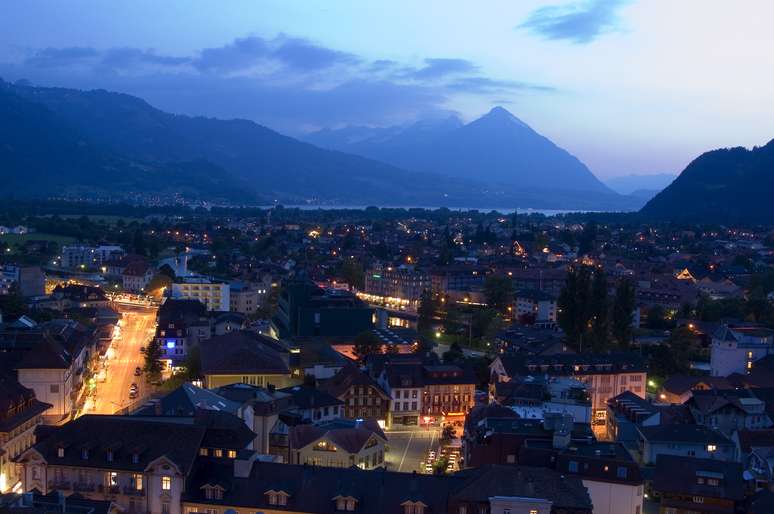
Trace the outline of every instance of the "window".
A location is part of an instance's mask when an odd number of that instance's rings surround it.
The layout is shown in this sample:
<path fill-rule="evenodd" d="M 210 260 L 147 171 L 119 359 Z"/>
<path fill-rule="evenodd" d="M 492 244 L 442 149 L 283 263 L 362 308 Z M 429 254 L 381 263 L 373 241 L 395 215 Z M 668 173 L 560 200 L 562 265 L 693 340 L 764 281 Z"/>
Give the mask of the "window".
<path fill-rule="evenodd" d="M 712 444 L 708 444 L 707 447 L 707 451 L 710 452 L 715 452 L 717 449 L 716 445 Z"/>
<path fill-rule="evenodd" d="M 110 487 L 114 487 L 118 485 L 118 476 L 116 472 L 110 472 L 106 473 L 106 485 Z"/>
<path fill-rule="evenodd" d="M 214 452 L 214 456 L 217 457 L 221 457 L 223 456 L 223 452 L 222 449 L 215 449 Z"/>
<path fill-rule="evenodd" d="M 57 455 L 59 458 L 63 458 L 64 456 L 64 449 L 63 447 L 59 447 L 57 450 Z"/>
<path fill-rule="evenodd" d="M 161 477 L 161 484 L 162 490 L 166 491 L 170 491 L 171 490 L 172 478 L 166 475 Z"/>
<path fill-rule="evenodd" d="M 693 503 L 699 504 L 703 504 L 704 502 L 704 498 L 700 496 L 694 496 L 692 499 Z"/>
<path fill-rule="evenodd" d="M 162 502 L 162 514 L 169 514 L 170 510 L 170 506 L 169 502 Z"/>
<path fill-rule="evenodd" d="M 628 470 L 626 467 L 619 466 L 617 469 L 617 477 L 622 479 L 626 479 Z"/>
<path fill-rule="evenodd" d="M 237 457 L 237 453 L 236 450 L 228 450 L 227 454 L 228 458 L 234 459 Z"/>
<path fill-rule="evenodd" d="M 200 448 L 199 453 L 200 456 L 208 456 L 209 452 L 207 448 Z"/>
<path fill-rule="evenodd" d="M 464 506 L 459 506 L 458 513 L 459 514 L 467 514 L 467 510 L 466 506 L 462 505 Z"/>
<path fill-rule="evenodd" d="M 89 456 L 89 452 L 88 449 L 84 448 L 81 453 L 81 457 L 83 460 L 87 460 Z"/>
<path fill-rule="evenodd" d="M 576 473 L 578 472 L 578 462 L 576 461 L 569 461 L 568 466 L 568 468 L 569 472 Z"/>
<path fill-rule="evenodd" d="M 109 450 L 107 453 L 106 457 L 108 462 L 112 462 L 113 460 L 113 455 L 114 457 L 113 451 Z"/>
<path fill-rule="evenodd" d="M 143 487 L 143 475 L 138 473 L 136 473 L 132 475 L 132 482 L 135 490 L 140 491 L 142 491 Z"/>
<path fill-rule="evenodd" d="M 714 478 L 708 478 L 707 481 L 707 485 L 712 486 L 719 486 L 720 482 L 718 479 Z"/>
<path fill-rule="evenodd" d="M 132 463 L 134 464 L 138 464 L 139 462 L 139 454 L 137 453 L 133 453 L 132 458 Z"/>
<path fill-rule="evenodd" d="M 51 384 L 50 387 L 50 393 L 59 393 L 59 384 Z"/>

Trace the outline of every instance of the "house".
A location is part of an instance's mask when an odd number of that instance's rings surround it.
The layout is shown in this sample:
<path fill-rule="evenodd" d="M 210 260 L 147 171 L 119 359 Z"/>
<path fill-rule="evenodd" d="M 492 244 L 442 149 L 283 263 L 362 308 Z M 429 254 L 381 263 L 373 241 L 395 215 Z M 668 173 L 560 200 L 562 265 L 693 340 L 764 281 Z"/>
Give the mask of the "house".
<path fill-rule="evenodd" d="M 525 324 L 542 323 L 556 323 L 557 307 L 556 298 L 548 293 L 537 289 L 521 289 L 516 292 L 514 296 L 513 315 L 521 322 Z"/>
<path fill-rule="evenodd" d="M 277 464 L 256 460 L 251 462 L 238 461 L 239 466 L 227 466 L 224 462 L 215 468 L 198 467 L 183 499 L 183 509 L 187 512 L 224 512 L 229 509 L 239 512 L 290 512 L 308 514 L 328 514 L 334 512 L 351 512 L 365 514 L 477 514 L 487 512 L 491 514 L 520 513 L 555 514 L 592 514 L 592 505 L 588 493 L 578 478 L 560 476 L 558 472 L 542 468 L 489 466 L 478 470 L 468 470 L 452 475 L 425 475 L 400 473 L 381 470 L 367 471 L 355 468 Z M 220 482 L 229 484 L 219 494 L 208 494 L 207 490 Z"/>
<path fill-rule="evenodd" d="M 432 290 L 432 280 L 430 274 L 411 265 L 402 265 L 396 266 L 377 264 L 366 272 L 364 288 L 361 298 L 372 304 L 386 305 L 397 310 L 405 310 L 416 311 L 422 294 L 426 290 Z"/>
<path fill-rule="evenodd" d="M 230 311 L 248 315 L 255 313 L 258 309 L 262 307 L 271 291 L 271 281 L 255 284 L 239 281 L 230 282 Z"/>
<path fill-rule="evenodd" d="M 647 466 L 656 464 L 656 460 L 659 456 L 668 455 L 712 459 L 727 462 L 738 462 L 738 453 L 736 445 L 729 439 L 719 432 L 701 425 L 685 424 L 668 424 L 668 425 L 636 427 L 639 433 L 639 457 L 641 465 Z"/>
<path fill-rule="evenodd" d="M 717 430 L 730 437 L 736 430 L 753 430 L 769 428 L 774 424 L 765 410 L 766 405 L 764 401 L 756 397 L 753 390 L 746 389 L 694 391 L 692 398 L 685 403 L 697 423 Z"/>
<path fill-rule="evenodd" d="M 50 514 L 54 513 L 65 514 L 120 514 L 121 510 L 116 504 L 109 500 L 91 500 L 83 498 L 76 494 L 66 496 L 57 491 L 53 491 L 46 496 L 37 492 L 32 492 L 15 495 L 10 494 L 0 498 L 0 510 L 5 514 Z"/>
<path fill-rule="evenodd" d="M 290 428 L 289 437 L 288 464 L 304 464 L 317 466 L 346 467 L 356 466 L 362 469 L 373 469 L 384 466 L 385 450 L 387 438 L 379 426 L 374 421 L 349 421 L 342 420 L 318 425 L 301 424 Z"/>
<path fill-rule="evenodd" d="M 725 377 L 695 376 L 677 374 L 669 377 L 664 381 L 659 390 L 658 395 L 660 401 L 672 404 L 683 404 L 691 398 L 694 390 L 701 391 L 716 389 L 732 389 L 733 387 Z"/>
<path fill-rule="evenodd" d="M 276 340 L 244 330 L 240 330 L 213 337 L 199 343 L 200 347 L 201 366 L 205 387 L 210 389 L 235 383 L 245 383 L 250 385 L 283 387 L 292 385 L 290 370 L 288 366 L 289 355 L 286 349 Z"/>
<path fill-rule="evenodd" d="M 665 455 L 660 455 L 657 460 L 652 488 L 655 494 L 660 496 L 660 514 L 682 514 L 687 513 L 708 514 L 737 513 L 743 505 L 745 494 L 742 466 L 737 463 L 723 462 L 711 459 Z"/>
<path fill-rule="evenodd" d="M 192 347 L 197 346 L 200 342 L 210 338 L 212 334 L 212 323 L 204 304 L 197 300 L 189 299 L 177 299 L 169 298 L 162 304 L 157 313 L 157 318 L 155 336 L 159 342 L 162 350 L 163 360 L 170 366 L 174 367 L 185 361 L 187 354 Z"/>
<path fill-rule="evenodd" d="M 387 428 L 397 425 L 418 425 L 420 421 L 420 416 L 423 412 L 421 403 L 423 398 L 424 384 L 422 377 L 422 368 L 420 362 L 406 362 L 392 363 L 388 362 L 378 378 L 378 382 L 391 398 L 390 409 L 387 416 L 386 423 Z"/>
<path fill-rule="evenodd" d="M 422 380 L 424 385 L 422 393 L 421 410 L 423 418 L 431 418 L 424 422 L 432 422 L 433 418 L 442 422 L 455 423 L 462 427 L 466 415 L 475 403 L 475 390 L 476 380 L 472 373 L 467 372 L 458 366 L 454 365 L 442 365 L 426 365 L 422 367 L 423 376 Z"/>
<path fill-rule="evenodd" d="M 608 438 L 621 442 L 634 451 L 639 451 L 639 445 L 640 437 L 638 427 L 650 427 L 678 423 L 693 423 L 692 418 L 688 409 L 681 405 L 656 404 L 629 391 L 626 391 L 608 401 L 608 410 L 606 422 L 606 434 Z"/>
<path fill-rule="evenodd" d="M 324 391 L 310 385 L 302 384 L 279 389 L 280 392 L 288 394 L 291 398 L 293 405 L 293 409 L 300 417 L 302 423 L 312 423 L 317 424 L 329 422 L 343 417 L 343 409 L 344 402 Z"/>
<path fill-rule="evenodd" d="M 193 466 L 203 447 L 215 442 L 222 455 L 221 459 L 233 464 L 237 452 L 253 440 L 250 434 L 229 435 L 229 430 L 221 428 L 209 418 L 201 420 L 189 419 L 166 420 L 162 418 L 86 415 L 58 427 L 46 427 L 45 431 L 40 430 L 35 444 L 21 455 L 18 460 L 23 469 L 23 491 L 37 490 L 46 495 L 54 491 L 66 494 L 77 493 L 86 499 L 99 500 L 111 499 L 124 512 L 147 512 L 153 514 L 182 514 L 181 498 Z"/>
<path fill-rule="evenodd" d="M 122 281 L 122 285 L 124 290 L 136 293 L 143 292 L 154 276 L 154 269 L 147 261 L 138 259 L 130 262 L 124 269 L 121 275 Z"/>
<path fill-rule="evenodd" d="M 21 385 L 12 373 L 0 374 L 0 494 L 4 494 L 16 488 L 22 478 L 14 461 L 18 456 L 29 448 L 34 443 L 34 432 L 37 426 L 41 424 L 43 414 L 53 406 L 36 399 L 34 391 Z"/>
<path fill-rule="evenodd" d="M 235 312 L 225 312 L 216 316 L 212 324 L 214 335 L 223 335 L 229 332 L 239 330 L 246 328 L 247 323 L 247 319 L 243 314 Z"/>
<path fill-rule="evenodd" d="M 322 390 L 337 398 L 343 402 L 343 417 L 354 419 L 360 418 L 365 419 L 373 419 L 385 424 L 390 407 L 390 396 L 374 379 L 351 363 L 350 365 L 344 367 L 335 375 L 329 379 L 321 381 L 318 387 Z"/>
<path fill-rule="evenodd" d="M 591 441 L 584 444 L 574 444 L 559 448 L 551 440 L 527 440 L 519 455 L 519 463 L 523 465 L 548 467 L 568 476 L 576 475 L 581 478 L 591 497 L 595 514 L 641 514 L 643 508 L 644 490 L 644 481 L 637 464 L 622 444 L 616 443 Z"/>
<path fill-rule="evenodd" d="M 622 392 L 629 391 L 644 399 L 646 391 L 646 373 L 643 360 L 638 354 L 625 352 L 604 354 L 561 354 L 548 356 L 498 355 L 489 366 L 491 376 L 490 384 L 511 380 L 513 377 L 543 375 L 574 378 L 586 385 L 591 403 L 593 423 L 599 425 L 606 425 L 607 401 Z"/>
<path fill-rule="evenodd" d="M 711 350 L 711 375 L 725 377 L 734 373 L 748 373 L 753 369 L 755 361 L 761 359 L 774 352 L 774 330 L 762 327 L 723 325 L 712 335 Z"/>

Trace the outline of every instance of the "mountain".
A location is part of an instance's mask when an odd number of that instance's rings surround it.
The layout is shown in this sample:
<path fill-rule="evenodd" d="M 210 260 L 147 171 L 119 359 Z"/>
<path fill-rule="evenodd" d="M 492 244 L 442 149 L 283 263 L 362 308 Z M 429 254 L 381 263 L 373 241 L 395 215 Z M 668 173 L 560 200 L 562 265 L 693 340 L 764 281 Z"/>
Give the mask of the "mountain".
<path fill-rule="evenodd" d="M 18 197 L 74 197 L 128 198 L 139 195 L 173 198 L 182 196 L 191 199 L 216 199 L 220 198 L 255 202 L 258 197 L 246 193 L 244 187 L 223 170 L 203 161 L 150 163 L 124 157 L 94 143 L 44 106 L 30 102 L 18 96 L 0 83 L 0 194 Z"/>
<path fill-rule="evenodd" d="M 669 185 L 676 177 L 676 174 L 662 173 L 660 174 L 645 175 L 633 174 L 610 178 L 604 181 L 607 186 L 613 190 L 621 194 L 635 194 L 639 196 L 643 196 L 647 192 L 653 191 L 651 197 Z"/>
<path fill-rule="evenodd" d="M 640 212 L 645 216 L 652 219 L 684 221 L 698 221 L 720 223 L 747 222 L 770 222 L 774 217 L 774 204 L 771 200 L 774 190 L 774 140 L 762 147 L 756 147 L 751 150 L 741 147 L 714 150 L 703 154 L 690 163 L 674 182 L 648 202 Z"/>
<path fill-rule="evenodd" d="M 448 123 L 439 128 L 427 131 L 427 137 L 415 143 L 416 138 L 397 137 L 357 139 L 351 142 L 346 136 L 346 128 L 339 139 L 332 137 L 330 131 L 311 135 L 310 140 L 319 144 L 381 160 L 402 168 L 460 177 L 475 177 L 479 180 L 498 186 L 515 186 L 528 191 L 548 191 L 589 192 L 612 196 L 612 192 L 594 176 L 582 162 L 537 132 L 502 107 L 495 107 L 484 116 L 466 125 Z"/>
<path fill-rule="evenodd" d="M 243 183 L 246 189 L 263 197 L 288 203 L 318 202 L 357 205 L 368 203 L 395 205 L 463 205 L 468 201 L 486 201 L 487 195 L 484 185 L 463 179 L 448 179 L 431 174 L 409 172 L 384 163 L 345 153 L 322 149 L 283 135 L 248 120 L 224 120 L 170 114 L 157 109 L 136 97 L 102 90 L 84 91 L 69 89 L 7 85 L 17 94 L 51 110 L 94 142 L 118 154 L 157 164 L 182 161 L 205 161 L 225 170 Z M 411 187 L 395 187 L 410 183 Z"/>

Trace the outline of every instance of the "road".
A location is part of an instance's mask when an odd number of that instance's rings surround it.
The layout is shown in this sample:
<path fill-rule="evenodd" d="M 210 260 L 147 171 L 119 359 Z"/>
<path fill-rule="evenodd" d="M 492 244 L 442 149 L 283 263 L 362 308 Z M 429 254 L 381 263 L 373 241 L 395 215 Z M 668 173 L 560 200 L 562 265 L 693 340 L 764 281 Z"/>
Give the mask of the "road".
<path fill-rule="evenodd" d="M 436 428 L 416 428 L 418 429 L 386 432 L 390 449 L 386 457 L 387 469 L 391 471 L 410 472 L 424 472 L 420 464 L 425 460 L 429 449 L 438 450 L 440 429 Z"/>
<path fill-rule="evenodd" d="M 155 330 L 156 308 L 116 305 L 117 310 L 123 315 L 120 324 L 120 337 L 114 339 L 107 353 L 107 366 L 104 383 L 98 379 L 93 397 L 89 398 L 85 404 L 84 413 L 95 414 L 112 414 L 139 401 L 148 394 L 149 387 L 145 382 L 144 376 L 134 376 L 135 368 L 144 366 L 144 356 L 140 348 L 146 345 L 153 335 Z M 131 401 L 129 397 L 130 385 L 135 382 L 139 388 L 139 397 Z"/>

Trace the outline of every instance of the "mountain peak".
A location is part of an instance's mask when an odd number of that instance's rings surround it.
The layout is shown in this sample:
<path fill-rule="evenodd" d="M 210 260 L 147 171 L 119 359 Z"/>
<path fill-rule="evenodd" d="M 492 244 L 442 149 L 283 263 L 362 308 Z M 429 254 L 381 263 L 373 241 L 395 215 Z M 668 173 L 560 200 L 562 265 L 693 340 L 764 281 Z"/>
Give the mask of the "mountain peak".
<path fill-rule="evenodd" d="M 502 106 L 495 106 L 486 114 L 479 119 L 484 120 L 496 120 L 502 122 L 507 121 L 515 124 L 525 128 L 530 128 L 527 124 L 522 121 Z"/>

